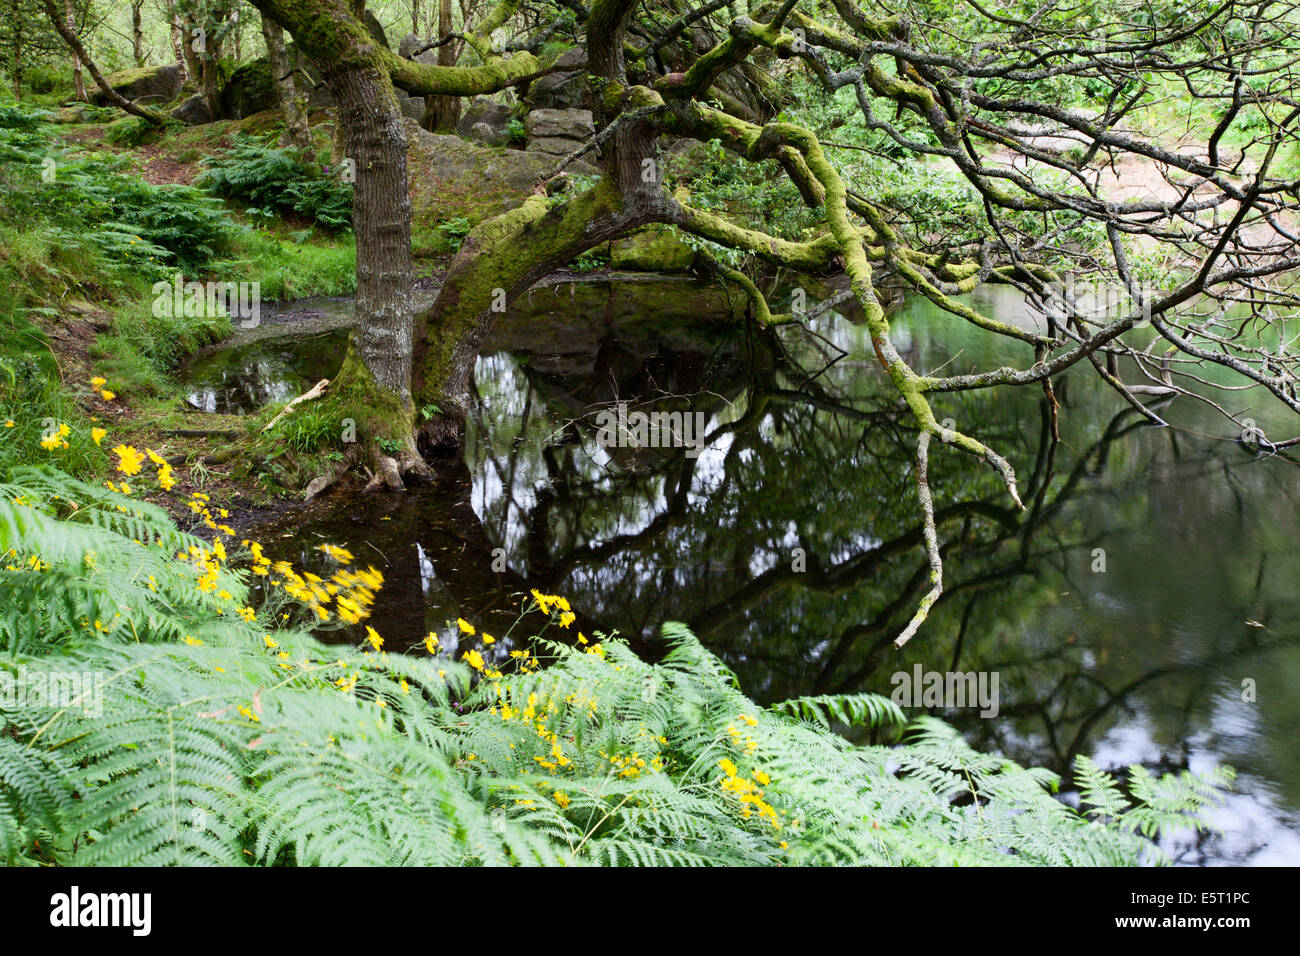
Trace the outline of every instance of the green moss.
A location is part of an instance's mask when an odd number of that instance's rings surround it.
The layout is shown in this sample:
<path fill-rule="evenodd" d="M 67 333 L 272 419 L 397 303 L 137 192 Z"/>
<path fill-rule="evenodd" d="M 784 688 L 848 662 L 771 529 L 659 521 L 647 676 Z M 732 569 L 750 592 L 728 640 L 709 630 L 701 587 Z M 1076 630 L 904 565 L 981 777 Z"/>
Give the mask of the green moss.
<path fill-rule="evenodd" d="M 610 264 L 612 268 L 650 272 L 681 272 L 690 270 L 696 261 L 696 251 L 682 241 L 670 227 L 652 226 L 639 231 L 630 236 L 611 245 Z"/>

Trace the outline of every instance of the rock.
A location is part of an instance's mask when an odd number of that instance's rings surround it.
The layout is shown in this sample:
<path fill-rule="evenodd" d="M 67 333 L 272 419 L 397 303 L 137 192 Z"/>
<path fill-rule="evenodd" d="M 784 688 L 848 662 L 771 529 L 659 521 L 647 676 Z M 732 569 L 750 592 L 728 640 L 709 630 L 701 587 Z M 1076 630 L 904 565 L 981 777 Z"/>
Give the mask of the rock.
<path fill-rule="evenodd" d="M 407 33 L 399 43 L 398 55 L 402 58 L 428 65 L 435 65 L 437 61 L 437 49 L 426 50 L 418 56 L 413 56 L 414 51 L 425 45 L 425 41 L 413 33 Z"/>
<path fill-rule="evenodd" d="M 421 96 L 413 97 L 406 94 L 402 90 L 397 90 L 398 107 L 403 115 L 412 119 L 418 123 L 422 121 L 426 112 L 426 99 Z"/>
<path fill-rule="evenodd" d="M 581 142 L 595 133 L 592 111 L 577 109 L 555 109 L 543 108 L 530 111 L 525 120 L 525 127 L 530 144 L 535 139 L 561 138 Z"/>
<path fill-rule="evenodd" d="M 527 143 L 526 151 L 557 158 L 562 157 L 574 151 L 581 145 L 581 141 L 572 139 L 556 137 L 542 137 L 538 138 L 530 138 Z"/>
<path fill-rule="evenodd" d="M 89 115 L 84 105 L 62 106 L 53 121 L 60 124 L 73 124 L 89 121 Z"/>
<path fill-rule="evenodd" d="M 181 81 L 178 66 L 174 65 L 136 68 L 115 73 L 107 78 L 109 86 L 120 95 L 128 100 L 134 101 L 146 96 L 159 97 L 162 102 L 171 101 L 181 90 Z M 90 92 L 89 101 L 95 105 L 104 105 L 108 102 L 102 91 L 97 88 Z"/>
<path fill-rule="evenodd" d="M 485 145 L 494 146 L 504 145 L 503 139 L 497 130 L 487 123 L 483 122 L 477 122 L 470 128 L 467 138 L 472 141 Z"/>
<path fill-rule="evenodd" d="M 333 109 L 336 105 L 336 101 L 327 83 L 315 76 L 313 76 L 314 84 L 307 93 L 308 99 L 308 110 L 316 110 Z"/>
<path fill-rule="evenodd" d="M 212 122 L 212 118 L 205 98 L 201 95 L 194 95 L 185 100 L 177 107 L 171 111 L 170 116 L 188 125 L 200 125 Z"/>
<path fill-rule="evenodd" d="M 364 24 L 372 37 L 386 48 L 390 48 L 384 29 L 375 15 L 371 10 L 366 9 L 363 20 Z"/>
<path fill-rule="evenodd" d="M 534 186 L 554 167 L 554 158 L 541 154 L 475 145 L 455 134 L 434 134 L 422 129 L 413 121 L 407 119 L 408 165 L 411 195 L 413 228 L 417 231 L 431 231 L 447 219 L 466 218 L 473 224 L 517 206 L 532 193 Z M 573 172 L 594 173 L 595 169 L 580 162 L 572 166 Z"/>
<path fill-rule="evenodd" d="M 586 52 L 580 47 L 575 47 L 562 54 L 555 62 L 556 67 L 573 67 L 573 69 L 561 70 L 541 77 L 530 84 L 527 102 L 536 109 L 576 109 L 591 106 L 590 89 L 586 65 Z"/>
<path fill-rule="evenodd" d="M 678 237 L 670 228 L 663 226 L 650 226 L 611 244 L 610 255 L 611 268 L 632 271 L 659 272 L 685 272 L 691 269 L 695 261 L 695 251 Z"/>
<path fill-rule="evenodd" d="M 273 82 L 269 61 L 264 58 L 243 64 L 236 69 L 221 92 L 221 118 L 241 119 L 252 114 L 279 107 Z"/>
<path fill-rule="evenodd" d="M 505 143 L 508 139 L 506 131 L 511 112 L 511 108 L 482 95 L 473 98 L 463 112 L 457 124 L 457 133 L 468 138 L 473 138 L 472 131 L 478 124 L 486 124 L 493 132 L 492 142 L 497 145 Z"/>

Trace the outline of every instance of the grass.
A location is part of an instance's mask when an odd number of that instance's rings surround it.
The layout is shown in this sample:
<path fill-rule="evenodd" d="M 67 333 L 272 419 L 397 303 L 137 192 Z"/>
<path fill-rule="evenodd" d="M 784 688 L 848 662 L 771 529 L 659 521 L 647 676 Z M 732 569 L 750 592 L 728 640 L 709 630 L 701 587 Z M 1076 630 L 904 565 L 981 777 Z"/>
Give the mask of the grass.
<path fill-rule="evenodd" d="M 261 297 L 267 301 L 283 301 L 305 297 L 350 295 L 356 291 L 355 258 L 355 240 L 351 234 L 339 236 L 322 235 L 315 231 L 301 243 L 283 229 L 250 231 L 235 241 L 233 258 L 221 266 L 231 280 L 261 281 Z"/>

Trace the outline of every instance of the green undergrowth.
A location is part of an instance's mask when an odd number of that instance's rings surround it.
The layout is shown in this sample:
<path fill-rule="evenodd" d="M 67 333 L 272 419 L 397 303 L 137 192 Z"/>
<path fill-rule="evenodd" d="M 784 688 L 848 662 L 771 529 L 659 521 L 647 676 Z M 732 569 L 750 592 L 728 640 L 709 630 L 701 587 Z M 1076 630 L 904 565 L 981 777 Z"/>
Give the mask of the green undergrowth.
<path fill-rule="evenodd" d="M 32 463 L 47 460 L 38 440 L 47 419 L 90 426 L 94 405 L 77 392 L 92 375 L 100 375 L 134 415 L 152 418 L 169 414 L 181 398 L 175 370 L 192 351 L 228 335 L 233 328 L 227 316 L 170 314 L 154 308 L 156 282 L 173 283 L 178 273 L 187 281 L 258 282 L 262 304 L 310 296 L 342 296 L 355 292 L 355 243 L 350 230 L 328 228 L 317 222 L 250 215 L 242 203 L 231 204 L 191 185 L 152 185 L 139 176 L 137 156 L 129 151 L 111 151 L 70 143 L 51 111 L 0 105 L 0 186 L 6 197 L 0 208 L 0 414 L 16 423 L 11 433 Z M 206 139 L 181 130 L 170 143 L 175 154 L 193 157 L 214 147 L 224 134 L 211 132 Z M 94 473 L 75 446 L 61 460 L 76 474 Z"/>
<path fill-rule="evenodd" d="M 469 621 L 449 622 L 407 653 L 392 652 L 364 619 L 383 578 L 328 542 L 301 568 L 274 562 L 224 527 L 217 502 L 188 498 L 222 546 L 183 534 L 156 506 L 55 472 L 18 468 L 0 474 L 0 673 L 30 692 L 0 697 L 0 857 L 16 865 L 376 865 L 589 864 L 628 865 L 1040 864 L 1117 865 L 1161 861 L 1155 836 L 1200 823 L 1231 774 L 1154 776 L 1136 767 L 1116 777 L 1080 757 L 1075 768 L 1081 810 L 1056 798 L 1057 775 L 972 750 L 950 727 L 927 717 L 913 723 L 901 746 L 852 745 L 835 728 L 896 725 L 903 716 L 887 699 L 869 695 L 807 698 L 763 708 L 743 694 L 732 674 L 681 625 L 665 625 L 659 662 L 641 660 L 616 638 L 574 634 L 574 615 L 564 597 L 534 593 L 512 635 L 490 640 Z M 357 632 L 356 646 L 321 644 L 311 631 L 346 621 Z M 132 485 L 151 484 L 153 464 L 128 456 Z"/>

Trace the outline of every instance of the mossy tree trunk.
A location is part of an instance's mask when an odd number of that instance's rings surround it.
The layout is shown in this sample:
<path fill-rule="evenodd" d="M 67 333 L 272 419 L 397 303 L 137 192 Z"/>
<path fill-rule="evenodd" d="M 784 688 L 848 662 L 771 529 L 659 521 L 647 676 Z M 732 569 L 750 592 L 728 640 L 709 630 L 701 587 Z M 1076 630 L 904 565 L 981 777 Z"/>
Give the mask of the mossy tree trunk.
<path fill-rule="evenodd" d="M 285 141 L 299 148 L 308 148 L 312 142 L 308 121 L 306 99 L 300 95 L 292 66 L 286 53 L 282 27 L 268 16 L 262 15 L 262 34 L 268 50 L 268 61 L 280 108 L 285 124 Z"/>
<path fill-rule="evenodd" d="M 181 45 L 180 50 L 185 66 L 185 71 L 189 81 L 193 84 L 193 88 L 198 89 L 201 82 L 202 72 L 201 62 L 198 53 L 195 49 L 196 35 L 198 24 L 191 16 L 187 15 L 181 19 Z"/>
<path fill-rule="evenodd" d="M 426 97 L 427 114 L 424 125 L 431 131 L 442 133 L 455 131 L 461 112 L 461 101 L 459 97 L 447 95 Z M 453 12 L 451 0 L 440 0 L 438 11 L 438 36 L 440 40 L 449 36 L 454 28 Z M 458 46 L 455 40 L 449 40 L 437 49 L 437 63 L 442 66 L 455 66 L 458 56 Z"/>
<path fill-rule="evenodd" d="M 73 72 L 74 96 L 80 102 L 87 102 L 88 100 L 84 83 L 82 64 L 80 59 L 74 52 L 73 57 Z M 77 27 L 75 13 L 72 0 L 66 0 L 65 6 L 67 27 L 71 31 L 76 32 Z M 133 14 L 138 15 L 138 7 L 133 7 Z"/>
<path fill-rule="evenodd" d="M 347 357 L 331 391 L 333 404 L 363 427 L 363 437 L 377 476 L 387 487 L 402 488 L 404 474 L 429 474 L 415 447 L 415 416 L 410 387 L 413 344 L 414 276 L 410 239 L 410 202 L 407 181 L 407 142 L 392 83 L 384 69 L 363 61 L 325 73 L 337 100 L 346 163 L 355 171 L 353 213 L 357 250 L 356 322 Z"/>
<path fill-rule="evenodd" d="M 145 0 L 132 0 L 131 5 L 132 29 L 132 39 L 133 59 L 136 67 L 143 67 L 146 59 L 142 18 L 142 8 Z"/>
<path fill-rule="evenodd" d="M 551 209 L 542 195 L 533 196 L 520 208 L 483 224 L 468 236 L 444 281 L 437 300 L 418 325 L 414 383 L 419 404 L 436 404 L 442 413 L 425 424 L 422 437 L 434 448 L 459 445 L 475 359 L 494 319 L 508 303 L 540 279 L 594 247 L 626 235 L 647 223 L 669 221 L 676 208 L 661 186 L 654 162 L 656 130 L 645 120 L 619 121 L 606 141 L 602 157 L 607 172 L 594 188 Z M 612 0 L 594 6 L 587 33 L 590 73 L 603 78 L 608 89 L 627 84 L 622 40 L 636 0 Z M 622 109 L 598 104 L 597 126 L 610 126 Z"/>

